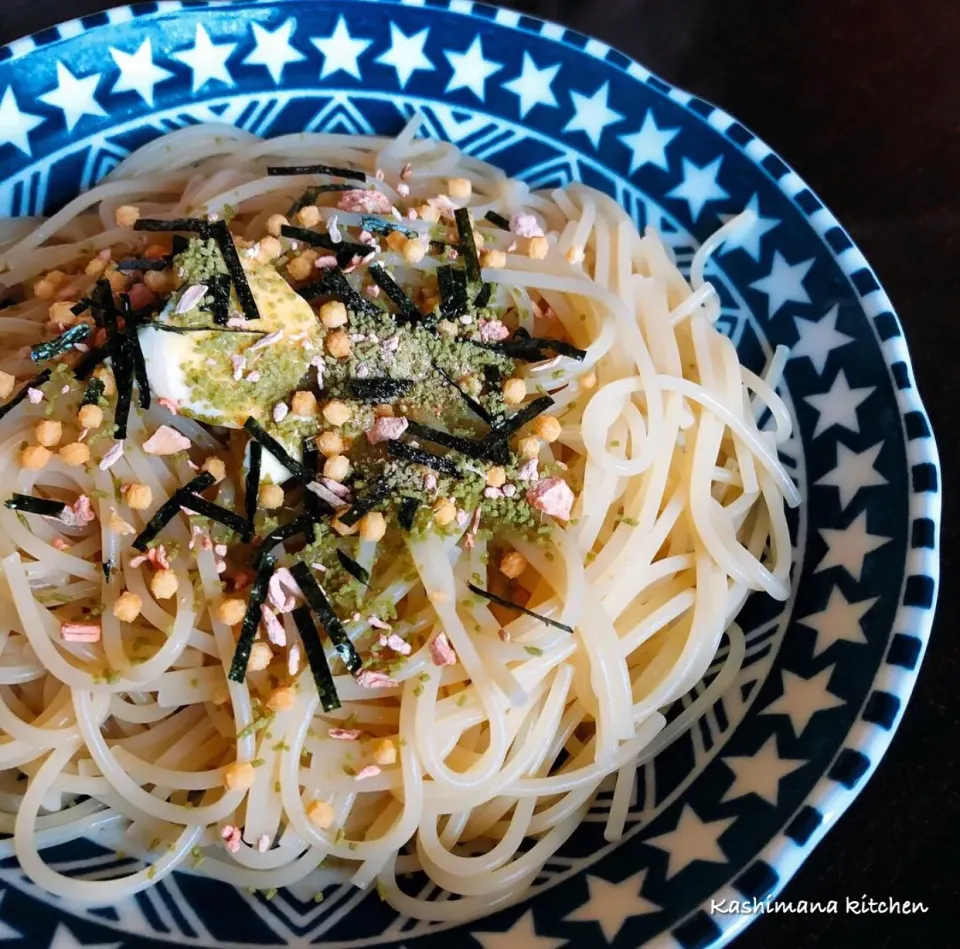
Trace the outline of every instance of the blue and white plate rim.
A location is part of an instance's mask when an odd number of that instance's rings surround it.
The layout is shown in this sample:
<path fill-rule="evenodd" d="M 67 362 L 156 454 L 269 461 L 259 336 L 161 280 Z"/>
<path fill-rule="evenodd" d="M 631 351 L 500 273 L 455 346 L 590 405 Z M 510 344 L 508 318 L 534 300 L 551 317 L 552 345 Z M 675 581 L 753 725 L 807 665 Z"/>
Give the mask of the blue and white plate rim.
<path fill-rule="evenodd" d="M 762 876 L 769 870 L 776 882 L 766 893 L 767 900 L 776 897 L 864 786 L 889 746 L 914 687 L 931 632 L 939 582 L 939 544 L 936 536 L 933 546 L 908 549 L 905 571 L 908 577 L 922 577 L 934 587 L 930 606 L 918 607 L 899 601 L 890 637 L 903 633 L 914 641 L 909 663 L 889 651 L 874 679 L 864 707 L 876 696 L 896 698 L 898 709 L 891 728 L 874 727 L 860 715 L 834 760 L 853 754 L 863 761 L 857 780 L 848 787 L 824 774 L 796 813 L 808 815 L 812 829 L 801 842 L 785 833 L 795 820 L 774 836 L 740 876 Z M 760 138 L 727 112 L 669 83 L 608 44 L 557 24 L 531 15 L 468 0 L 362 0 L 391 6 L 430 7 L 537 35 L 593 57 L 664 94 L 713 130 L 733 142 L 805 217 L 821 239 L 829 232 L 846 233 L 841 224 L 796 172 Z M 824 238 L 824 245 L 842 271 L 875 331 L 898 402 L 902 423 L 908 418 L 922 421 L 925 436 L 906 438 L 907 466 L 930 465 L 940 474 L 939 457 L 929 420 L 916 386 L 908 347 L 893 304 L 860 250 L 848 237 L 846 249 L 837 253 Z M 157 0 L 153 3 L 122 6 L 66 21 L 0 47 L 0 61 L 18 59 L 59 39 L 71 39 L 101 26 L 125 24 L 142 15 L 168 14 L 231 6 L 230 0 Z M 939 535 L 942 502 L 939 492 L 917 491 L 911 485 L 909 501 L 910 520 L 928 519 Z M 754 917 L 748 913 L 709 914 L 720 933 L 710 942 L 712 949 L 728 944 Z M 730 883 L 686 917 L 687 921 L 708 910 L 714 900 L 743 900 L 743 891 Z M 656 949 L 675 949 L 677 943 L 668 929 L 649 944 Z M 246 0 L 244 5 L 283 6 L 295 0 Z M 879 333 L 873 319 L 883 316 L 886 331 Z M 894 373 L 906 374 L 907 384 L 899 383 Z"/>

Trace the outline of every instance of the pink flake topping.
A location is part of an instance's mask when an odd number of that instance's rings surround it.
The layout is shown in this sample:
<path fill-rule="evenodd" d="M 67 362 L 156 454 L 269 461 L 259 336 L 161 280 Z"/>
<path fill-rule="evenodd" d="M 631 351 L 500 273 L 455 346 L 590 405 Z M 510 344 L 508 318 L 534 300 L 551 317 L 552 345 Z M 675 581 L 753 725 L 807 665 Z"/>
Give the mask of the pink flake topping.
<path fill-rule="evenodd" d="M 137 283 L 131 287 L 128 293 L 131 307 L 135 310 L 148 306 L 156 301 L 156 295 L 151 291 L 149 287 L 142 283 Z"/>
<path fill-rule="evenodd" d="M 240 354 L 232 354 L 230 358 L 233 369 L 232 377 L 234 381 L 240 381 L 246 368 L 246 361 L 244 356 Z"/>
<path fill-rule="evenodd" d="M 408 428 L 408 419 L 402 417 L 384 417 L 376 419 L 371 429 L 367 431 L 367 438 L 372 445 L 385 441 L 398 440 Z"/>
<path fill-rule="evenodd" d="M 124 454 L 124 445 L 123 441 L 116 441 L 104 455 L 99 464 L 100 470 L 107 470 L 115 464 Z"/>
<path fill-rule="evenodd" d="M 515 213 L 510 219 L 509 226 L 510 231 L 518 236 L 528 238 L 545 236 L 542 228 L 536 218 L 531 214 L 523 212 Z"/>
<path fill-rule="evenodd" d="M 359 781 L 379 775 L 381 772 L 381 768 L 375 764 L 371 764 L 364 767 L 355 775 L 355 781 Z"/>
<path fill-rule="evenodd" d="M 161 396 L 157 401 L 163 407 L 169 411 L 172 415 L 177 415 L 179 411 L 179 406 L 175 401 Z"/>
<path fill-rule="evenodd" d="M 279 577 L 274 573 L 271 577 L 268 586 L 268 597 L 271 604 L 278 613 L 285 613 L 292 612 L 296 605 L 296 598 L 287 594 Z"/>
<path fill-rule="evenodd" d="M 324 255 L 316 258 L 314 265 L 315 269 L 330 269 L 337 266 L 337 258 L 333 255 Z"/>
<path fill-rule="evenodd" d="M 284 330 L 280 329 L 270 333 L 260 338 L 252 345 L 248 348 L 247 352 L 253 352 L 271 346 L 282 339 Z"/>
<path fill-rule="evenodd" d="M 411 645 L 403 640 L 397 633 L 391 633 L 388 635 L 382 635 L 379 640 L 380 644 L 389 648 L 400 655 L 409 655 L 412 650 Z"/>
<path fill-rule="evenodd" d="M 375 299 L 379 297 L 382 289 L 376 284 L 369 284 L 364 289 L 365 294 L 368 298 Z"/>
<path fill-rule="evenodd" d="M 409 185 L 404 182 L 400 182 L 397 187 L 397 193 L 402 197 L 406 197 L 410 195 L 410 191 Z"/>
<path fill-rule="evenodd" d="M 52 546 L 56 549 L 60 551 L 65 551 L 69 549 L 71 545 L 68 543 L 61 537 L 56 537 L 52 542 Z"/>
<path fill-rule="evenodd" d="M 408 181 L 412 176 L 413 170 L 411 162 L 406 162 L 402 167 L 401 171 L 399 176 L 402 181 Z"/>
<path fill-rule="evenodd" d="M 359 729 L 332 728 L 328 732 L 328 736 L 332 739 L 342 741 L 358 741 L 362 733 Z"/>
<path fill-rule="evenodd" d="M 549 477 L 538 481 L 535 485 L 528 490 L 526 496 L 528 502 L 537 509 L 549 515 L 565 521 L 569 520 L 575 495 L 565 481 L 558 477 Z"/>
<path fill-rule="evenodd" d="M 483 342 L 492 342 L 504 340 L 510 335 L 510 329 L 499 320 L 479 320 L 480 337 Z"/>
<path fill-rule="evenodd" d="M 454 665 L 458 662 L 456 653 L 445 632 L 441 631 L 431 642 L 429 646 L 432 660 L 434 665 L 441 666 L 449 666 Z"/>
<path fill-rule="evenodd" d="M 386 623 L 374 615 L 372 615 L 367 617 L 368 624 L 373 628 L 389 631 L 393 627 L 388 623 Z M 381 636 L 381 644 L 385 644 Z"/>
<path fill-rule="evenodd" d="M 288 674 L 291 676 L 296 676 L 299 670 L 301 654 L 301 646 L 296 643 L 291 645 L 288 654 Z"/>
<path fill-rule="evenodd" d="M 270 846 L 270 839 L 267 834 L 263 834 L 257 841 L 257 850 L 262 853 L 267 851 Z"/>
<path fill-rule="evenodd" d="M 231 853 L 238 853 L 241 845 L 241 833 L 240 828 L 231 824 L 222 827 L 220 833 L 227 851 Z"/>
<path fill-rule="evenodd" d="M 517 476 L 518 480 L 526 482 L 532 482 L 537 481 L 539 477 L 538 472 L 538 458 L 527 460 L 518 472 Z"/>
<path fill-rule="evenodd" d="M 208 291 L 208 286 L 205 284 L 195 284 L 185 290 L 177 304 L 174 313 L 180 315 L 190 312 L 203 298 Z"/>
<path fill-rule="evenodd" d="M 342 193 L 337 204 L 338 209 L 345 211 L 371 214 L 376 213 L 389 214 L 392 206 L 390 200 L 385 195 L 378 191 L 362 189 L 353 189 Z"/>
<path fill-rule="evenodd" d="M 87 623 L 61 623 L 60 631 L 62 640 L 67 642 L 86 643 L 98 642 L 101 637 L 101 628 L 99 624 Z"/>
<path fill-rule="evenodd" d="M 43 392 L 38 388 L 30 387 L 27 391 L 27 399 L 32 404 L 38 404 L 43 400 L 44 396 Z"/>
<path fill-rule="evenodd" d="M 274 612 L 269 606 L 263 606 L 262 611 L 262 619 L 267 635 L 270 642 L 282 648 L 286 646 L 286 631 Z"/>
<path fill-rule="evenodd" d="M 382 688 L 392 688 L 398 686 L 398 682 L 384 673 L 370 670 L 362 670 L 356 677 L 356 681 L 361 687 L 373 689 Z"/>
<path fill-rule="evenodd" d="M 60 516 L 60 521 L 69 527 L 82 527 L 97 519 L 90 500 L 86 495 L 81 494 L 71 507 L 66 508 Z"/>
<path fill-rule="evenodd" d="M 146 453 L 154 455 L 171 455 L 179 451 L 186 450 L 191 447 L 191 441 L 177 430 L 167 425 L 162 425 L 156 431 L 143 445 L 143 449 Z"/>

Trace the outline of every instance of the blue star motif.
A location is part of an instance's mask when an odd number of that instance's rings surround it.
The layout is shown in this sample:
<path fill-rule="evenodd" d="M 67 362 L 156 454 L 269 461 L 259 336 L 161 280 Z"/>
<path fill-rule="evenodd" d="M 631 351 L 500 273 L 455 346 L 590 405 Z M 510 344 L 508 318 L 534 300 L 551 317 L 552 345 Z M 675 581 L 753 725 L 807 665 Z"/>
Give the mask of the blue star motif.
<path fill-rule="evenodd" d="M 737 249 L 742 249 L 755 261 L 759 262 L 762 238 L 770 231 L 781 223 L 779 219 L 763 217 L 760 212 L 758 195 L 754 194 L 744 209 L 752 212 L 757 217 L 752 226 L 743 228 L 726 239 L 720 249 L 719 254 L 725 254 Z M 724 223 L 732 217 L 724 215 Z"/>
<path fill-rule="evenodd" d="M 643 123 L 639 131 L 628 135 L 619 136 L 619 140 L 632 152 L 629 174 L 633 174 L 638 169 L 648 163 L 665 171 L 669 171 L 669 163 L 666 153 L 667 146 L 680 132 L 680 128 L 661 128 L 657 125 L 651 108 L 646 112 Z"/>
<path fill-rule="evenodd" d="M 530 54 L 525 50 L 521 75 L 504 85 L 504 89 L 518 95 L 520 116 L 524 118 L 531 109 L 538 105 L 557 107 L 558 103 L 551 87 L 560 68 L 559 64 L 539 69 Z"/>
<path fill-rule="evenodd" d="M 290 18 L 272 32 L 257 23 L 251 24 L 256 48 L 242 61 L 246 65 L 260 65 L 266 67 L 275 84 L 279 84 L 286 65 L 306 60 L 305 55 L 292 46 L 291 39 L 296 27 L 296 19 Z"/>
<path fill-rule="evenodd" d="M 339 71 L 343 71 L 359 80 L 361 76 L 358 61 L 359 57 L 371 44 L 372 40 L 356 39 L 350 34 L 345 20 L 341 15 L 334 30 L 328 37 L 312 37 L 310 42 L 323 54 L 324 60 L 320 78 L 322 79 Z"/>
<path fill-rule="evenodd" d="M 717 179 L 723 160 L 722 155 L 701 168 L 685 157 L 682 161 L 683 171 L 683 181 L 671 191 L 667 193 L 667 197 L 673 197 L 687 202 L 691 217 L 694 221 L 698 220 L 706 204 L 710 201 L 721 200 L 729 197 L 728 192 L 718 183 Z"/>
<path fill-rule="evenodd" d="M 750 287 L 768 296 L 768 317 L 772 318 L 788 302 L 805 304 L 811 302 L 809 295 L 803 285 L 803 281 L 814 263 L 814 257 L 794 265 L 789 264 L 779 251 L 775 251 L 771 272 L 765 277 L 751 283 Z"/>
<path fill-rule="evenodd" d="M 110 47 L 109 52 L 120 71 L 120 76 L 111 91 L 115 93 L 130 91 L 136 92 L 148 106 L 152 106 L 154 101 L 154 86 L 173 77 L 174 73 L 156 65 L 153 59 L 151 39 L 147 37 L 134 54 L 129 54 L 117 48 Z"/>
<path fill-rule="evenodd" d="M 29 140 L 29 133 L 45 121 L 42 117 L 21 111 L 12 87 L 7 87 L 0 103 L 0 145 L 7 144 L 12 145 L 28 156 L 32 156 Z"/>
<path fill-rule="evenodd" d="M 425 54 L 424 47 L 429 35 L 429 27 L 413 35 L 407 36 L 395 24 L 390 23 L 391 45 L 387 51 L 377 58 L 377 62 L 395 68 L 400 88 L 404 88 L 414 72 L 418 70 L 433 71 L 437 68 Z"/>
<path fill-rule="evenodd" d="M 173 58 L 183 63 L 190 68 L 193 74 L 192 89 L 194 94 L 210 81 L 219 81 L 231 86 L 235 83 L 226 63 L 237 47 L 235 43 L 213 44 L 203 25 L 198 25 L 196 29 L 194 45 L 178 53 L 173 53 Z"/>
<path fill-rule="evenodd" d="M 602 135 L 607 126 L 623 120 L 623 115 L 608 106 L 609 83 L 605 82 L 591 97 L 574 91 L 570 91 L 574 106 L 574 115 L 562 130 L 566 133 L 580 130 L 585 133 L 594 147 L 598 148 Z"/>
<path fill-rule="evenodd" d="M 482 102 L 485 98 L 485 83 L 488 78 L 503 68 L 501 63 L 488 60 L 484 57 L 480 37 L 476 36 L 465 53 L 443 51 L 454 72 L 446 88 L 447 93 L 462 88 L 470 89 Z"/>

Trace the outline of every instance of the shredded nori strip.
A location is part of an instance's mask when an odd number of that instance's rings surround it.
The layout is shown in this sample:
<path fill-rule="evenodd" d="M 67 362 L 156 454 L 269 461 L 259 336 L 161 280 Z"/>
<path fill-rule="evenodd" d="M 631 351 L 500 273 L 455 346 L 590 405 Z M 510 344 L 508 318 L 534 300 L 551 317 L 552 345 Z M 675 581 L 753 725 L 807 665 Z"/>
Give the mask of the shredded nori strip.
<path fill-rule="evenodd" d="M 454 388 L 471 411 L 483 421 L 489 425 L 493 426 L 497 423 L 492 415 L 476 400 L 462 389 L 456 381 L 439 366 L 434 366 L 436 370 L 452 388 Z"/>
<path fill-rule="evenodd" d="M 132 546 L 139 551 L 145 552 L 151 541 L 155 539 L 167 524 L 179 513 L 185 497 L 189 500 L 195 494 L 207 489 L 215 483 L 215 477 L 208 472 L 202 472 L 185 486 L 177 490 L 172 497 L 162 504 L 143 530 L 132 542 Z"/>
<path fill-rule="evenodd" d="M 417 464 L 423 465 L 436 471 L 452 475 L 457 475 L 461 473 L 458 465 L 453 461 L 445 457 L 435 455 L 426 451 L 398 441 L 389 441 L 388 446 L 388 453 L 393 457 Z"/>
<path fill-rule="evenodd" d="M 83 314 L 86 310 L 90 308 L 90 302 L 89 298 L 84 298 L 70 308 L 73 315 L 79 316 Z"/>
<path fill-rule="evenodd" d="M 121 271 L 132 271 L 136 270 L 145 271 L 159 271 L 164 270 L 169 266 L 169 262 L 165 258 L 144 259 L 129 259 L 120 261 L 116 263 L 117 269 Z"/>
<path fill-rule="evenodd" d="M 256 419 L 251 416 L 244 423 L 244 427 L 253 439 L 260 443 L 264 448 L 286 468 L 291 472 L 292 476 L 305 484 L 312 479 L 301 463 L 297 461 L 281 446 L 279 442 L 266 432 Z"/>
<path fill-rule="evenodd" d="M 221 220 L 209 225 L 209 232 L 216 242 L 220 250 L 225 265 L 230 275 L 237 298 L 244 316 L 247 320 L 256 320 L 260 318 L 260 314 L 256 302 L 237 252 L 233 237 L 226 222 Z"/>
<path fill-rule="evenodd" d="M 208 500 L 197 494 L 190 494 L 184 488 L 181 493 L 181 506 L 199 516 L 207 518 L 223 525 L 239 534 L 244 542 L 249 541 L 252 535 L 253 525 L 246 518 L 227 508 Z"/>
<path fill-rule="evenodd" d="M 247 609 L 242 622 L 235 652 L 228 675 L 231 681 L 243 683 L 252 647 L 262 616 L 262 607 L 267 595 L 269 582 L 276 563 L 275 559 L 268 555 L 258 565 L 257 575 L 252 585 Z"/>
<path fill-rule="evenodd" d="M 361 219 L 361 228 L 371 233 L 388 234 L 393 231 L 399 231 L 409 237 L 417 235 L 417 231 L 410 229 L 397 221 L 384 218 L 364 215 Z"/>
<path fill-rule="evenodd" d="M 537 613 L 529 609 L 481 588 L 472 583 L 468 583 L 468 587 L 472 592 L 501 606 L 521 612 L 541 621 L 545 624 L 570 633 L 574 632 L 573 628 Z"/>
<path fill-rule="evenodd" d="M 76 378 L 81 380 L 86 379 L 97 366 L 110 354 L 107 346 L 98 346 L 89 353 L 84 355 L 82 359 L 75 365 L 73 371 Z"/>
<path fill-rule="evenodd" d="M 397 515 L 398 522 L 401 528 L 409 533 L 413 528 L 415 516 L 420 504 L 418 499 L 410 497 L 404 497 L 399 507 Z"/>
<path fill-rule="evenodd" d="M 469 211 L 465 208 L 458 208 L 454 214 L 455 219 L 460 239 L 460 251 L 464 258 L 467 275 L 470 281 L 477 282 L 481 281 L 480 264 L 473 232 L 469 217 Z"/>
<path fill-rule="evenodd" d="M 121 441 L 126 438 L 133 393 L 134 373 L 134 362 L 132 353 L 124 338 L 115 338 L 111 349 L 117 392 L 117 398 L 114 415 L 115 429 L 114 437 Z"/>
<path fill-rule="evenodd" d="M 323 174 L 366 182 L 367 176 L 364 172 L 321 164 L 314 165 L 284 166 L 271 166 L 267 168 L 267 176 L 285 176 L 318 175 Z"/>
<path fill-rule="evenodd" d="M 513 359 L 529 362 L 536 362 L 546 359 L 550 353 L 569 357 L 581 361 L 585 358 L 587 352 L 563 340 L 547 338 L 527 337 L 518 335 L 513 339 L 487 343 L 479 343 L 471 341 L 474 345 L 494 351 Z"/>
<path fill-rule="evenodd" d="M 90 380 L 85 388 L 82 398 L 81 405 L 84 406 L 98 403 L 103 394 L 105 387 L 103 380 L 95 378 Z"/>
<path fill-rule="evenodd" d="M 323 295 L 329 295 L 343 302 L 348 310 L 373 316 L 379 316 L 383 313 L 382 309 L 353 289 L 342 270 L 338 269 L 329 269 L 321 280 L 303 287 L 297 291 L 300 296 L 309 301 Z"/>
<path fill-rule="evenodd" d="M 292 566 L 291 571 L 310 607 L 324 628 L 336 651 L 351 675 L 357 675 L 362 669 L 362 660 L 329 602 L 323 590 L 306 563 L 300 561 Z"/>
<path fill-rule="evenodd" d="M 168 232 L 175 231 L 196 233 L 205 238 L 211 236 L 212 224 L 206 220 L 194 218 L 182 218 L 165 221 L 154 219 L 140 218 L 134 225 L 134 231 L 161 232 Z M 174 254 L 178 252 L 175 245 Z"/>
<path fill-rule="evenodd" d="M 346 267 L 350 265 L 354 257 L 364 258 L 374 252 L 375 249 L 365 244 L 344 241 L 336 242 L 328 234 L 294 226 L 284 225 L 281 229 L 281 233 L 284 237 L 324 249 L 335 255 L 339 266 Z"/>
<path fill-rule="evenodd" d="M 466 276 L 464 271 L 448 266 L 437 267 L 437 278 L 441 301 L 440 306 L 441 314 L 448 319 L 455 319 L 467 312 L 468 304 Z"/>
<path fill-rule="evenodd" d="M 204 332 L 227 333 L 261 336 L 267 335 L 266 331 L 253 329 L 227 328 L 219 325 L 207 326 L 179 326 L 158 321 L 149 321 L 141 324 L 139 328 L 147 328 L 177 334 L 186 334 Z"/>
<path fill-rule="evenodd" d="M 509 437 L 549 408 L 555 403 L 551 396 L 540 396 L 512 415 L 501 421 L 487 437 L 485 441 L 492 439 L 503 439 Z"/>
<path fill-rule="evenodd" d="M 349 527 L 357 523 L 364 515 L 377 508 L 382 506 L 384 501 L 388 499 L 391 489 L 388 479 L 382 477 L 373 486 L 369 492 L 355 501 L 348 511 L 338 517 L 340 522 Z"/>
<path fill-rule="evenodd" d="M 106 279 L 101 278 L 96 283 L 91 295 L 90 302 L 96 325 L 107 328 L 108 338 L 108 344 L 118 331 L 118 312 L 114 303 L 112 287 Z"/>
<path fill-rule="evenodd" d="M 67 506 L 62 502 L 15 493 L 3 503 L 6 508 L 36 515 L 51 517 L 58 517 L 65 511 Z"/>
<path fill-rule="evenodd" d="M 258 553 L 256 559 L 258 563 L 268 556 L 279 543 L 301 534 L 305 534 L 311 530 L 315 522 L 314 518 L 307 514 L 303 514 L 284 524 L 277 527 L 261 539 Z"/>
<path fill-rule="evenodd" d="M 494 458 L 488 445 L 482 440 L 475 441 L 433 429 L 415 421 L 409 420 L 406 434 L 454 450 L 473 460 L 498 460 L 499 454 Z"/>
<path fill-rule="evenodd" d="M 129 353 L 132 363 L 138 391 L 138 404 L 141 409 L 149 409 L 151 402 L 151 396 L 148 376 L 145 359 L 140 344 L 136 324 L 136 319 L 130 308 L 129 296 L 124 293 L 121 298 L 126 327 L 123 339 L 123 346 Z"/>
<path fill-rule="evenodd" d="M 38 388 L 43 385 L 49 380 L 51 373 L 51 369 L 45 369 L 35 377 L 24 384 L 22 388 L 4 404 L 0 408 L 0 419 L 3 418 L 27 398 L 28 390 L 32 388 Z"/>
<path fill-rule="evenodd" d="M 310 436 L 303 439 L 302 446 L 302 452 L 303 466 L 312 481 L 319 470 L 319 453 L 314 436 Z M 306 489 L 303 495 L 303 502 L 306 512 L 315 519 L 321 518 L 324 514 L 320 499 L 313 491 Z"/>
<path fill-rule="evenodd" d="M 407 379 L 394 379 L 387 377 L 376 377 L 367 379 L 353 378 L 346 380 L 346 391 L 353 400 L 365 403 L 380 403 L 393 401 L 407 394 L 414 387 L 414 381 Z"/>
<path fill-rule="evenodd" d="M 341 704 L 336 691 L 335 685 L 317 629 L 307 606 L 300 606 L 294 610 L 292 615 L 302 641 L 304 651 L 313 676 L 323 711 L 328 712 L 341 708 Z"/>
<path fill-rule="evenodd" d="M 479 309 L 484 309 L 488 304 L 492 294 L 493 284 L 489 283 L 485 283 L 481 288 L 477 295 L 474 299 L 473 304 L 474 308 Z"/>
<path fill-rule="evenodd" d="M 245 481 L 245 512 L 247 520 L 252 524 L 256 515 L 261 474 L 262 462 L 262 444 L 251 439 L 249 451 L 249 467 Z"/>
<path fill-rule="evenodd" d="M 223 274 L 216 274 L 208 279 L 208 292 L 212 300 L 211 307 L 212 316 L 215 323 L 222 326 L 226 324 L 229 318 L 230 289 L 231 279 L 229 275 Z"/>
<path fill-rule="evenodd" d="M 368 268 L 368 273 L 377 286 L 381 288 L 389 299 L 394 303 L 404 321 L 409 322 L 419 319 L 420 312 L 405 291 L 397 284 L 379 262 L 372 262 Z"/>
<path fill-rule="evenodd" d="M 355 186 L 351 184 L 339 183 L 331 183 L 310 187 L 290 206 L 285 217 L 291 218 L 304 208 L 315 203 L 318 196 L 323 193 L 353 190 Z"/>
<path fill-rule="evenodd" d="M 510 231 L 510 221 L 502 215 L 495 211 L 491 210 L 485 214 L 485 219 L 499 228 L 505 231 Z"/>
<path fill-rule="evenodd" d="M 341 550 L 337 549 L 337 557 L 339 562 L 343 569 L 362 584 L 369 587 L 369 572 L 364 568 L 355 560 Z"/>
<path fill-rule="evenodd" d="M 112 559 L 108 559 L 107 561 L 101 563 L 101 568 L 105 579 L 108 583 L 110 580 L 112 571 L 114 565 Z"/>
<path fill-rule="evenodd" d="M 91 328 L 86 324 L 76 324 L 54 339 L 31 347 L 30 357 L 35 362 L 46 361 L 62 354 L 73 347 L 75 343 L 81 342 L 89 336 Z"/>

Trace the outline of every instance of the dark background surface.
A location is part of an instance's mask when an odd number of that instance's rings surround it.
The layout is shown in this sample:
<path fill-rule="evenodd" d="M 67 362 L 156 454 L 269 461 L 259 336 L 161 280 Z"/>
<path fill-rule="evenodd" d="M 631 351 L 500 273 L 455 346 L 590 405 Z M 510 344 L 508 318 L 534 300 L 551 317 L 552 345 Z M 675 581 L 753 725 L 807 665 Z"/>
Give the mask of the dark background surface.
<path fill-rule="evenodd" d="M 907 331 L 919 388 L 926 402 L 940 446 L 946 494 L 939 620 L 912 700 L 890 750 L 857 801 L 785 889 L 785 900 L 839 900 L 838 915 L 770 916 L 758 920 L 736 942 L 737 949 L 769 949 L 774 946 L 822 949 L 952 949 L 960 944 L 960 929 L 951 920 L 960 898 L 960 647 L 956 629 L 960 598 L 952 568 L 958 567 L 958 532 L 953 519 L 952 481 L 960 432 L 960 152 L 960 5 L 954 0 L 547 0 L 506 4 L 590 34 L 624 51 L 669 81 L 725 108 L 765 140 L 799 172 L 845 225 L 888 289 Z M 108 0 L 0 0 L 0 44 L 67 19 L 115 6 Z M 924 901 L 929 912 L 915 916 L 853 915 L 843 913 L 844 898 L 864 896 Z"/>

